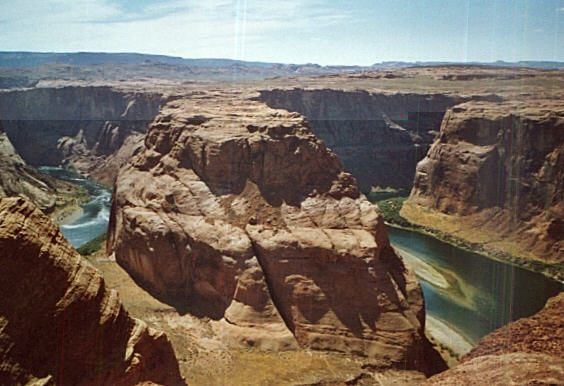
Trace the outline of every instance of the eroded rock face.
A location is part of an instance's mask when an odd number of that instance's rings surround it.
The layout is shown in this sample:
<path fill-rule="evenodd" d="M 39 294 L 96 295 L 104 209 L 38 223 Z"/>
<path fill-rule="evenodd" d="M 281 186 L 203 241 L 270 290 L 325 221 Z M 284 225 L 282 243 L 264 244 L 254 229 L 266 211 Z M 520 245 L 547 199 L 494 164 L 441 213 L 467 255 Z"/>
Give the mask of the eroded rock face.
<path fill-rule="evenodd" d="M 36 88 L 27 90 L 7 91 L 0 92 L 0 118 L 9 137 L 15 147 L 26 162 L 32 165 L 44 165 L 72 167 L 101 181 L 112 183 L 119 169 L 141 146 L 141 142 L 147 128 L 158 112 L 162 96 L 159 92 L 141 92 L 125 91 L 106 86 L 97 86 Z"/>
<path fill-rule="evenodd" d="M 0 124 L 0 197 L 19 196 L 23 196 L 36 205 L 45 213 L 49 213 L 54 209 L 56 201 L 56 190 L 49 177 L 40 173 L 32 167 L 26 164 L 14 148 Z"/>
<path fill-rule="evenodd" d="M 0 309 L 0 384 L 47 384 L 90 385 L 95 384 L 132 385 L 147 382 L 170 385 L 183 384 L 173 350 L 166 336 L 146 326 L 144 322 L 131 318 L 121 304 L 116 291 L 106 289 L 101 275 L 73 249 L 56 226 L 36 208 L 22 198 L 0 198 Z"/>
<path fill-rule="evenodd" d="M 261 90 L 259 99 L 274 108 L 281 108 L 301 113 L 307 118 L 315 135 L 326 143 L 329 148 L 336 153 L 343 163 L 345 170 L 355 176 L 362 191 L 369 191 L 372 186 L 389 187 L 411 189 L 416 164 L 424 157 L 439 131 L 441 121 L 446 109 L 469 98 L 439 94 L 398 94 L 370 93 L 366 91 L 345 91 L 329 89 L 309 90 L 295 88 L 287 90 L 283 89 Z"/>
<path fill-rule="evenodd" d="M 560 384 L 564 378 L 564 292 L 548 300 L 546 305 L 540 312 L 529 318 L 523 318 L 507 325 L 483 337 L 473 349 L 462 358 L 460 364 L 445 372 L 430 378 L 424 385 L 481 385 L 486 379 L 488 384 L 496 385 L 551 384 Z"/>
<path fill-rule="evenodd" d="M 518 246 L 514 249 L 553 262 L 564 262 L 564 130 L 564 104 L 559 100 L 533 101 L 525 103 L 514 102 L 498 103 L 472 101 L 451 108 L 446 114 L 442 123 L 440 135 L 422 161 L 418 164 L 413 188 L 408 203 L 431 209 L 448 215 L 461 216 L 461 221 L 478 229 L 485 229 Z M 411 216 L 414 222 L 418 221 L 416 216 Z"/>
<path fill-rule="evenodd" d="M 210 92 L 171 102 L 165 106 L 148 131 L 143 151 L 121 170 L 116 182 L 109 228 L 108 249 L 115 254 L 117 261 L 150 292 L 180 309 L 216 320 L 215 324 L 228 344 L 280 350 L 299 346 L 359 354 L 379 359 L 385 364 L 433 372 L 438 370 L 430 365 L 436 358 L 423 334 L 424 310 L 422 292 L 413 273 L 407 269 L 390 246 L 382 218 L 377 211 L 359 192 L 354 178 L 344 172 L 338 159 L 313 135 L 301 114 L 272 109 L 246 96 Z"/>

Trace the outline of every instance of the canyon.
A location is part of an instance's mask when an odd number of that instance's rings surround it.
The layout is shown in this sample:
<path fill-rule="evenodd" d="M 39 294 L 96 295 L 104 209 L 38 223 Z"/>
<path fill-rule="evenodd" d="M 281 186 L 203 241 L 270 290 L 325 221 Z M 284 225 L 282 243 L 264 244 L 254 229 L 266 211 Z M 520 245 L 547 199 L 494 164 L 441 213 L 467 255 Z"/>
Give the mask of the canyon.
<path fill-rule="evenodd" d="M 562 274 L 563 162 L 563 72 L 462 66 L 444 66 L 295 78 L 279 78 L 235 84 L 214 81 L 178 83 L 167 79 L 73 80 L 42 80 L 30 87 L 0 91 L 0 123 L 5 131 L 1 149 L 2 187 L 10 169 L 34 188 L 4 190 L 4 195 L 23 195 L 46 212 L 53 210 L 56 188 L 32 166 L 47 165 L 68 167 L 114 187 L 107 245 L 99 261 L 114 259 L 139 285 L 160 301 L 158 308 L 168 310 L 161 326 L 186 324 L 209 332 L 227 352 L 293 353 L 297 358 L 308 350 L 364 359 L 364 371 L 355 368 L 358 384 L 374 382 L 385 372 L 404 371 L 415 384 L 446 367 L 425 336 L 425 306 L 421 288 L 412 270 L 390 244 L 381 212 L 364 197 L 373 187 L 397 189 L 408 197 L 399 213 L 415 227 L 463 241 L 496 258 L 518 263 L 556 278 Z M 188 358 L 181 366 L 185 378 L 190 371 Z"/>
<path fill-rule="evenodd" d="M 35 88 L 24 90 L 5 90 L 0 93 L 0 119 L 8 137 L 22 158 L 31 165 L 62 166 L 73 169 L 101 181 L 111 184 L 118 170 L 134 153 L 142 141 L 147 127 L 159 110 L 162 95 L 158 93 L 121 90 L 106 86 L 83 86 L 77 87 L 66 86 L 57 87 Z"/>
<path fill-rule="evenodd" d="M 410 197 L 401 213 L 412 222 L 437 228 L 444 232 L 460 235 L 466 240 L 493 249 L 510 250 L 513 255 L 560 265 L 564 262 L 564 124 L 564 103 L 559 99 L 494 103 L 474 101 L 461 104 L 449 109 L 444 119 L 439 136 L 425 157 L 418 165 Z M 438 213 L 446 215 L 452 219 L 438 220 L 434 217 Z"/>
<path fill-rule="evenodd" d="M 276 89 L 272 90 L 262 90 L 258 99 L 270 106 L 298 112 L 306 117 L 315 135 L 334 151 L 343 163 L 346 169 L 357 178 L 361 191 L 367 192 L 374 186 L 410 189 L 413 181 L 416 164 L 424 157 L 438 132 L 444 114 L 448 108 L 465 100 L 463 97 L 438 94 L 399 93 L 395 94 L 371 93 L 364 91 L 345 91 L 329 89 L 314 90 L 300 89 Z"/>

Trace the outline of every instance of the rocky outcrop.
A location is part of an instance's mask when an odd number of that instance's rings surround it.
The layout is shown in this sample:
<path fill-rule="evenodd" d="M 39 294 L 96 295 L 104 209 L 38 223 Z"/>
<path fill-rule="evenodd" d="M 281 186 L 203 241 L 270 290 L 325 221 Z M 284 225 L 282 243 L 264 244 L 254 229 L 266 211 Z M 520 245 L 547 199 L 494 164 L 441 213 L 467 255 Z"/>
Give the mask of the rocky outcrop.
<path fill-rule="evenodd" d="M 141 146 L 141 141 L 148 126 L 158 112 L 161 101 L 162 94 L 155 92 L 137 92 L 120 90 L 106 86 L 98 86 L 75 87 L 67 86 L 0 92 L 0 118 L 8 136 L 17 150 L 25 161 L 32 165 L 62 166 L 75 168 L 82 173 L 108 183 L 112 183 L 119 169 Z"/>
<path fill-rule="evenodd" d="M 560 384 L 564 378 L 564 292 L 556 297 L 549 299 L 544 309 L 532 317 L 524 318 L 509 324 L 487 335 L 467 354 L 462 358 L 460 364 L 445 372 L 430 378 L 425 385 L 482 385 L 484 380 L 493 385 L 552 384 Z"/>
<path fill-rule="evenodd" d="M 144 149 L 120 171 L 115 186 L 108 238 L 108 249 L 134 278 L 154 295 L 184 311 L 209 318 L 230 345 L 280 350 L 302 347 L 351 353 L 373 357 L 384 365 L 423 370 L 431 374 L 443 365 L 423 335 L 424 311 L 422 292 L 412 271 L 406 268 L 390 246 L 382 218 L 375 207 L 359 194 L 354 178 L 344 172 L 338 158 L 313 136 L 301 114 L 271 109 L 246 95 L 217 92 L 208 92 L 167 103 L 148 131 Z"/>
<path fill-rule="evenodd" d="M 442 123 L 440 134 L 425 158 L 418 164 L 412 192 L 401 213 L 412 221 L 492 248 L 527 258 L 541 259 L 553 263 L 564 263 L 564 116 L 564 104 L 558 99 L 537 101 L 495 103 L 474 101 L 458 105 L 447 112 Z M 427 220 L 424 213 L 417 208 L 430 209 L 454 219 L 461 227 L 441 226 L 441 221 Z"/>
<path fill-rule="evenodd" d="M 147 327 L 144 322 L 130 318 L 120 302 L 117 292 L 107 289 L 100 274 L 73 249 L 56 226 L 37 209 L 22 198 L 0 198 L 0 293 L 0 361 L 0 384 L 83 385 L 102 384 L 131 385 L 149 382 L 168 385 L 183 384 L 172 348 L 165 335 Z"/>
<path fill-rule="evenodd" d="M 36 205 L 46 213 L 53 211 L 56 201 L 56 189 L 49 176 L 44 175 L 28 165 L 25 162 L 19 155 L 12 145 L 0 124 L 0 197 L 19 196 L 23 196 Z"/>
<path fill-rule="evenodd" d="M 402 94 L 370 93 L 366 91 L 345 91 L 330 89 L 308 90 L 310 89 L 287 89 L 261 90 L 259 99 L 274 108 L 281 108 L 301 113 L 307 118 L 314 134 L 325 142 L 330 149 L 335 152 L 343 163 L 345 170 L 355 176 L 362 191 L 369 191 L 372 186 L 389 187 L 411 189 L 416 164 L 424 157 L 437 134 L 445 111 L 450 107 L 468 98 L 438 94 L 420 94 L 410 93 Z"/>

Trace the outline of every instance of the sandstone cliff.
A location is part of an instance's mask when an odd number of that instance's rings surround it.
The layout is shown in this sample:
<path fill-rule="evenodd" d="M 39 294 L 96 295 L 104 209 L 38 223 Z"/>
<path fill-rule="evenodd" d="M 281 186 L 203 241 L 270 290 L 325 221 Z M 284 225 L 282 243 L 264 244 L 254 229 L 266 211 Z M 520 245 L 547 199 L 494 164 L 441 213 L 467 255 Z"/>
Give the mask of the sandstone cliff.
<path fill-rule="evenodd" d="M 408 201 L 402 210 L 402 214 L 413 222 L 434 228 L 495 250 L 500 250 L 514 255 L 557 263 L 564 263 L 564 105 L 559 99 L 537 101 L 493 103 L 473 101 L 461 104 L 450 109 L 443 119 L 440 134 L 425 158 L 418 164 L 412 192 Z"/>
<path fill-rule="evenodd" d="M 549 299 L 544 309 L 530 318 L 524 318 L 509 324 L 487 335 L 467 354 L 462 358 L 460 364 L 445 372 L 430 378 L 424 385 L 481 385 L 485 383 L 492 385 L 528 385 L 561 384 L 564 377 L 564 292 L 556 297 Z"/>
<path fill-rule="evenodd" d="M 52 87 L 0 92 L 0 117 L 8 136 L 19 153 L 28 164 L 72 167 L 83 173 L 105 182 L 112 183 L 119 169 L 140 147 L 146 129 L 157 113 L 161 102 L 162 94 L 155 92 L 129 91 L 121 90 L 107 86 L 69 87 Z"/>
<path fill-rule="evenodd" d="M 368 191 L 372 186 L 389 187 L 409 189 L 412 185 L 416 164 L 423 158 L 438 133 L 443 115 L 448 108 L 469 98 L 442 94 L 382 93 L 362 91 L 345 91 L 334 89 L 295 89 L 287 89 L 262 90 L 259 99 L 274 108 L 281 108 L 301 113 L 307 118 L 315 135 L 322 140 L 339 158 L 343 163 L 345 170 L 355 176 L 362 191 Z"/>
<path fill-rule="evenodd" d="M 54 209 L 56 201 L 56 190 L 51 180 L 48 176 L 42 174 L 25 163 L 14 148 L 0 124 L 0 197 L 13 196 L 23 196 L 39 207 L 44 213 L 49 213 Z"/>
<path fill-rule="evenodd" d="M 90 385 L 95 384 L 128 385 L 150 382 L 167 385 L 182 384 L 173 350 L 165 335 L 146 327 L 144 322 L 130 318 L 114 290 L 107 290 L 100 274 L 73 249 L 56 226 L 36 208 L 21 198 L 0 198 L 0 299 L 0 383 L 4 385 L 31 383 L 45 385 Z"/>
<path fill-rule="evenodd" d="M 383 365 L 422 370 L 430 374 L 443 366 L 423 335 L 424 309 L 422 293 L 413 272 L 406 268 L 390 246 L 382 218 L 378 212 L 359 192 L 354 178 L 344 172 L 338 159 L 313 135 L 301 114 L 271 109 L 248 96 L 217 92 L 204 92 L 166 104 L 148 131 L 144 150 L 120 171 L 115 186 L 108 238 L 108 249 L 131 275 L 154 295 L 183 311 L 217 320 L 213 323 L 229 345 L 279 350 L 303 347 L 364 355 L 378 359 Z"/>

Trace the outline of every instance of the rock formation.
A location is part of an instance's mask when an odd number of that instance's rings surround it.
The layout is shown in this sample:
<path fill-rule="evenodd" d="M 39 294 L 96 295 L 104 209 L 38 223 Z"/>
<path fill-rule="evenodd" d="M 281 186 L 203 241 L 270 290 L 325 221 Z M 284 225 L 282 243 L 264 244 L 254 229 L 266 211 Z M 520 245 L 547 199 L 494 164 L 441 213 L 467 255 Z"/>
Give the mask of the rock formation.
<path fill-rule="evenodd" d="M 315 135 L 322 140 L 339 158 L 343 163 L 345 170 L 355 176 L 362 191 L 369 191 L 372 186 L 389 187 L 411 189 L 416 164 L 423 158 L 438 133 L 441 121 L 447 108 L 459 103 L 468 98 L 441 94 L 389 93 L 379 93 L 363 91 L 346 91 L 331 89 L 294 89 L 261 90 L 259 99 L 274 108 L 281 108 L 301 113 L 307 118 Z"/>
<path fill-rule="evenodd" d="M 39 172 L 25 163 L 14 148 L 0 124 L 0 197 L 15 196 L 23 196 L 35 204 L 45 213 L 49 213 L 54 209 L 56 201 L 56 190 L 51 180 L 51 178 Z"/>
<path fill-rule="evenodd" d="M 146 129 L 159 110 L 162 94 L 155 92 L 132 91 L 122 90 L 107 86 L 50 87 L 0 92 L 0 117 L 8 136 L 19 153 L 28 164 L 35 165 L 63 166 L 75 168 L 82 173 L 108 183 L 112 183 L 119 169 L 140 147 Z"/>
<path fill-rule="evenodd" d="M 382 219 L 376 208 L 360 195 L 354 178 L 342 171 L 341 161 L 313 135 L 300 114 L 270 108 L 246 95 L 237 95 L 221 92 L 203 92 L 189 98 L 174 100 L 165 106 L 149 129 L 143 150 L 120 171 L 115 186 L 108 238 L 108 250 L 133 277 L 154 295 L 184 311 L 216 320 L 214 325 L 230 345 L 280 350 L 302 347 L 358 354 L 375 358 L 385 365 L 435 372 L 443 365 L 438 357 L 424 336 L 424 304 L 421 290 L 414 275 L 391 248 Z"/>
<path fill-rule="evenodd" d="M 409 200 L 401 213 L 410 220 L 484 245 L 520 256 L 538 258 L 554 263 L 564 263 L 564 105 L 560 99 L 544 100 L 531 100 L 526 103 L 514 102 L 497 103 L 472 101 L 451 108 L 444 117 L 439 136 L 424 159 L 418 164 L 413 188 Z M 419 208 L 426 208 L 453 217 L 460 227 L 450 227 L 432 219 L 426 220 L 425 213 Z"/>
<path fill-rule="evenodd" d="M 147 327 L 144 322 L 130 318 L 120 302 L 117 292 L 107 289 L 100 274 L 73 249 L 56 226 L 36 208 L 22 198 L 0 198 L 0 299 L 0 384 L 83 385 L 101 384 L 132 385 L 147 382 L 169 385 L 183 384 L 172 348 L 166 336 Z"/>
<path fill-rule="evenodd" d="M 430 378 L 424 385 L 483 385 L 485 380 L 492 385 L 522 385 L 561 384 L 564 377 L 564 292 L 556 297 L 549 299 L 544 309 L 532 317 L 524 318 L 509 324 L 483 337 L 473 349 L 461 359 L 460 364 L 445 372 Z"/>

